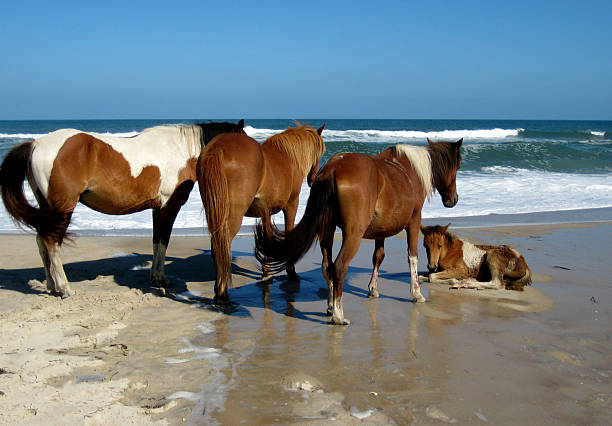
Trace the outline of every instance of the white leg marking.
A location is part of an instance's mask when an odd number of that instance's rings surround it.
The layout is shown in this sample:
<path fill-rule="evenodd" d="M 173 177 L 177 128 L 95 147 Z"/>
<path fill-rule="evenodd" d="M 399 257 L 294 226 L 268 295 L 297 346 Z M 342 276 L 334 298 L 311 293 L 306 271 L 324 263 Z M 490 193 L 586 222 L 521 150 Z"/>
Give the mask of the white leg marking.
<path fill-rule="evenodd" d="M 472 278 L 461 280 L 451 285 L 451 288 L 462 288 L 485 289 L 502 289 L 503 287 L 499 281 L 494 280 L 487 282 L 481 282 L 476 280 Z"/>
<path fill-rule="evenodd" d="M 411 294 L 415 302 L 424 302 L 427 300 L 421 295 L 420 287 L 418 281 L 418 270 L 417 272 L 418 264 L 418 260 L 417 256 L 409 256 L 409 262 L 411 278 Z"/>
<path fill-rule="evenodd" d="M 53 278 L 55 285 L 56 290 L 65 298 L 74 294 L 69 285 L 65 274 L 61 260 L 60 253 L 60 247 L 56 244 L 47 247 L 49 255 L 50 263 L 50 274 Z"/>
<path fill-rule="evenodd" d="M 43 239 L 40 235 L 37 235 L 36 239 L 39 250 L 40 255 L 43 262 L 44 269 L 45 271 L 47 291 L 51 292 L 60 292 L 56 288 L 55 283 L 50 273 L 50 263 L 49 254 L 45 243 Z"/>
<path fill-rule="evenodd" d="M 369 297 L 377 298 L 379 297 L 379 293 L 377 289 L 377 280 L 378 276 L 379 268 L 377 265 L 373 270 L 370 282 L 368 286 L 369 292 Z"/>
<path fill-rule="evenodd" d="M 342 303 L 342 297 L 338 297 L 334 302 L 334 306 L 332 318 L 332 323 L 338 325 L 349 325 L 350 321 L 344 317 Z"/>

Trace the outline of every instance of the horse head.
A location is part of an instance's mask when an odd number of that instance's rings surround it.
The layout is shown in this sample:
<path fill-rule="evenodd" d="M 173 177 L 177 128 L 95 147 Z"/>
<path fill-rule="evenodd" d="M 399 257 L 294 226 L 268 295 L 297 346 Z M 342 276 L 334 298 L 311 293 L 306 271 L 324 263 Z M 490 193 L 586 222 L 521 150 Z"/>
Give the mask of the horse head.
<path fill-rule="evenodd" d="M 420 226 L 421 231 L 424 237 L 423 242 L 424 248 L 425 246 L 428 262 L 427 268 L 431 272 L 436 272 L 439 267 L 440 259 L 446 255 L 448 238 L 447 237 L 447 230 L 450 225 L 450 223 L 444 227 L 439 225 L 426 227 Z"/>
<path fill-rule="evenodd" d="M 313 163 L 310 170 L 307 175 L 307 183 L 309 187 L 311 186 L 319 169 L 319 163 L 321 155 L 325 152 L 325 145 L 321 137 L 322 132 L 324 129 L 326 124 L 324 123 L 321 127 L 317 129 L 317 134 L 321 140 L 321 144 L 323 148 L 316 157 L 316 159 Z"/>
<path fill-rule="evenodd" d="M 448 208 L 454 207 L 457 203 L 459 198 L 456 187 L 456 177 L 458 169 L 460 168 L 461 158 L 460 148 L 463 142 L 463 138 L 454 143 L 450 142 L 433 142 L 428 138 L 428 146 L 432 161 L 432 169 L 434 185 L 441 196 L 444 206 Z"/>

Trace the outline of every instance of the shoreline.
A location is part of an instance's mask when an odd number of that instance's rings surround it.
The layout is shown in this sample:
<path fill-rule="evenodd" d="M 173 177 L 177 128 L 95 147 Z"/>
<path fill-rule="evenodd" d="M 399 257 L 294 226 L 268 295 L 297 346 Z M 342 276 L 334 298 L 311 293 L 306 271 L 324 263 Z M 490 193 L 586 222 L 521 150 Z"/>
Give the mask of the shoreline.
<path fill-rule="evenodd" d="M 452 229 L 472 229 L 494 227 L 541 226 L 569 225 L 578 223 L 583 224 L 601 224 L 612 223 L 612 207 L 601 207 L 603 208 L 565 210 L 538 212 L 510 214 L 495 214 L 472 216 L 445 216 L 433 218 L 422 218 L 423 225 L 428 225 L 452 223 Z M 137 229 L 89 229 L 69 230 L 75 237 L 86 236 L 113 237 L 113 236 L 138 237 L 152 235 L 152 228 L 139 228 Z M 193 228 L 173 228 L 172 237 L 209 237 L 208 228 L 204 227 L 197 227 Z M 19 235 L 28 234 L 33 235 L 33 231 L 15 228 L 15 231 L 1 230 L 0 235 Z M 254 225 L 241 226 L 237 237 L 253 236 Z"/>
<path fill-rule="evenodd" d="M 489 421 L 504 424 L 525 422 L 609 424 L 612 374 L 610 322 L 612 297 L 607 236 L 612 235 L 612 222 L 604 210 L 600 222 L 564 221 L 585 217 L 581 211 L 558 216 L 565 223 L 500 225 L 462 228 L 454 222 L 450 229 L 471 240 L 513 245 L 525 256 L 534 274 L 534 285 L 524 292 L 452 290 L 442 286 L 422 285 L 429 303 L 411 304 L 404 235 L 388 239 L 379 281 L 381 299 L 366 298 L 373 243 L 365 239 L 348 272 L 343 308 L 352 325 L 348 327 L 326 325 L 325 314 L 326 287 L 320 272 L 320 252 L 315 246 L 296 267 L 302 282 L 290 283 L 282 273 L 266 282 L 260 281 L 249 234 L 233 241 L 234 288 L 229 291 L 235 304 L 221 309 L 211 304 L 214 275 L 209 240 L 205 235 L 172 236 L 166 270 L 177 297 L 164 297 L 148 283 L 148 268 L 152 259 L 150 235 L 76 236 L 73 244 L 64 246 L 62 256 L 67 274 L 76 295 L 64 300 L 48 295 L 42 282 L 44 274 L 33 234 L 3 234 L 0 261 L 0 424 L 125 424 L 274 423 L 310 424 L 335 420 L 345 423 L 397 424 Z M 419 270 L 427 264 L 420 239 Z M 541 216 L 521 218 L 535 223 Z"/>

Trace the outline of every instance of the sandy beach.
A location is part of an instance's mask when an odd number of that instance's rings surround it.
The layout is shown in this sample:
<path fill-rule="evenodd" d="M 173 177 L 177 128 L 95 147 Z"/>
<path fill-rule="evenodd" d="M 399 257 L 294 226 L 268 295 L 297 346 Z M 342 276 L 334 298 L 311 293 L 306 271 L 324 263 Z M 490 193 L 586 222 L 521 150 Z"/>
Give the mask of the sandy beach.
<path fill-rule="evenodd" d="M 577 221 L 555 225 L 506 224 L 484 228 L 462 227 L 456 233 L 472 241 L 512 245 L 524 255 L 534 274 L 534 284 L 524 292 L 457 290 L 423 283 L 427 304 L 412 304 L 410 297 L 405 235 L 388 239 L 379 281 L 380 299 L 367 299 L 373 242 L 364 241 L 350 268 L 345 286 L 344 308 L 350 327 L 328 325 L 325 315 L 327 289 L 320 271 L 320 253 L 316 245 L 296 267 L 302 281 L 289 283 L 283 273 L 262 283 L 252 251 L 252 237 L 237 238 L 233 245 L 234 288 L 230 292 L 234 304 L 223 309 L 212 305 L 214 274 L 208 238 L 201 236 L 178 236 L 170 242 L 166 270 L 175 294 L 166 296 L 150 286 L 148 277 L 151 258 L 150 237 L 109 237 L 79 236 L 62 250 L 66 273 L 77 295 L 63 300 L 46 293 L 42 266 L 33 235 L 0 235 L 0 424 L 319 424 L 329 422 L 348 424 L 612 424 L 612 326 L 612 265 L 609 260 L 612 222 L 584 223 Z M 426 256 L 421 246 L 418 269 L 426 270 Z"/>

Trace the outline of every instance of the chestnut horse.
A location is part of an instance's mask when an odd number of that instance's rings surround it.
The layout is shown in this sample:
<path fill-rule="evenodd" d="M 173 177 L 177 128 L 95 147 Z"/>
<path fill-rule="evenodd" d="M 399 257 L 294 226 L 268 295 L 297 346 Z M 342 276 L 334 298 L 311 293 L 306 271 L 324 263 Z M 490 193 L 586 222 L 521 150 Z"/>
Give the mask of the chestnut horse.
<path fill-rule="evenodd" d="M 369 297 L 378 297 L 377 280 L 379 267 L 384 257 L 384 240 L 405 229 L 408 235 L 408 255 L 411 278 L 411 293 L 415 301 L 424 303 L 417 278 L 417 264 L 419 227 L 421 223 L 421 211 L 425 199 L 430 197 L 434 190 L 438 190 L 446 207 L 452 207 L 459 201 L 456 189 L 456 174 L 461 162 L 460 148 L 462 139 L 455 143 L 429 141 L 426 147 L 396 145 L 374 156 L 352 153 L 335 154 L 321 169 L 314 181 L 303 218 L 293 231 L 281 232 L 263 221 L 256 230 L 256 257 L 261 260 L 269 259 L 273 271 L 298 261 L 307 251 L 315 239 L 319 239 L 323 256 L 322 271 L 329 288 L 328 313 L 333 324 L 349 325 L 349 321 L 344 317 L 342 303 L 342 290 L 349 263 L 356 254 L 362 238 L 374 239 L 373 271 L 369 285 Z M 342 246 L 336 259 L 332 264 L 332 247 L 336 225 L 342 230 Z"/>
<path fill-rule="evenodd" d="M 73 129 L 58 130 L 33 141 L 22 143 L 11 150 L 0 166 L 0 179 L 1 193 L 7 212 L 18 222 L 35 230 L 40 254 L 44 265 L 48 291 L 66 297 L 73 293 L 66 278 L 59 251 L 78 201 L 97 211 L 108 214 L 123 215 L 151 208 L 153 212 L 153 261 L 150 278 L 159 285 L 169 286 L 164 273 L 165 254 L 174 221 L 181 207 L 187 200 L 196 180 L 196 164 L 202 148 L 217 135 L 227 132 L 244 133 L 244 119 L 237 124 L 212 122 L 193 125 L 167 125 L 150 128 L 133 137 L 119 137 L 85 132 Z M 27 177 L 39 207 L 32 206 L 25 197 L 23 185 Z"/>
<path fill-rule="evenodd" d="M 437 226 L 420 227 L 424 237 L 423 243 L 427 253 L 428 261 L 429 276 L 420 278 L 431 283 L 450 284 L 451 288 L 503 289 L 523 291 L 524 286 L 531 284 L 531 272 L 523 256 L 516 250 L 506 245 L 498 246 L 472 244 L 457 237 L 448 231 L 449 224 L 445 226 Z"/>
<path fill-rule="evenodd" d="M 211 142 L 201 154 L 197 168 L 198 182 L 211 238 L 212 253 L 216 271 L 214 303 L 230 303 L 227 287 L 231 285 L 231 242 L 239 230 L 244 216 L 261 218 L 266 223 L 270 222 L 270 216 L 283 210 L 286 230 L 293 229 L 302 182 L 306 176 L 310 186 L 317 171 L 320 157 L 325 151 L 325 145 L 321 135 L 325 125 L 316 130 L 309 126 L 298 123 L 298 127 L 290 127 L 283 132 L 270 137 L 262 144 L 247 136 L 231 134 L 221 135 Z M 286 267 L 290 278 L 296 278 L 294 266 L 287 263 Z"/>

